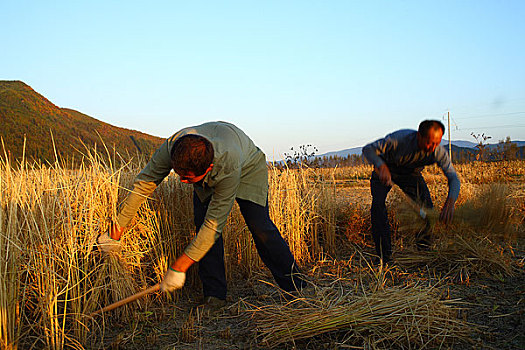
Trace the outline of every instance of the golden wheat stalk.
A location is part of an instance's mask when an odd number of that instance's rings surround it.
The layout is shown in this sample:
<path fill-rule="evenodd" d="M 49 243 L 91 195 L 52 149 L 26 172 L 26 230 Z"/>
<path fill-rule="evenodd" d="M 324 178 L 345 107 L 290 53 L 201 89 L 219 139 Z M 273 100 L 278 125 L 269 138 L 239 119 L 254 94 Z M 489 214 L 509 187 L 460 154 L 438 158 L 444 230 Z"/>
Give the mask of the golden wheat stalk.
<path fill-rule="evenodd" d="M 407 268 L 415 268 L 422 265 L 446 271 L 452 275 L 456 274 L 481 275 L 489 277 L 510 276 L 515 275 L 515 267 L 510 257 L 505 254 L 500 246 L 492 242 L 489 238 L 465 229 L 463 233 L 441 238 L 435 245 L 435 249 L 431 251 L 421 252 L 420 251 L 408 250 L 396 254 L 395 259 L 399 264 Z"/>
<path fill-rule="evenodd" d="M 436 289 L 419 286 L 407 286 L 400 288 L 396 287 L 365 293 L 361 296 L 345 295 L 336 295 L 329 291 L 324 296 L 319 294 L 314 298 L 300 298 L 283 305 L 279 304 L 256 307 L 248 304 L 248 311 L 254 318 L 261 343 L 273 349 L 284 343 L 310 338 L 333 332 L 349 332 L 351 338 L 379 346 L 390 347 L 393 343 L 402 348 L 423 348 L 452 343 L 468 335 L 471 327 L 455 317 L 458 309 L 454 301 L 441 300 Z"/>

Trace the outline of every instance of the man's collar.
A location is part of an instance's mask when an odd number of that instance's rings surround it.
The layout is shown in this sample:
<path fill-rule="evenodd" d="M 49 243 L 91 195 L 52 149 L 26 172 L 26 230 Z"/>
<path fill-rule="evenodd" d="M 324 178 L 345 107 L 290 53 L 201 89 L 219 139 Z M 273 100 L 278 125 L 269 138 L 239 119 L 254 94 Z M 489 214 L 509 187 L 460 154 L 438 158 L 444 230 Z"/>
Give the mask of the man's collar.
<path fill-rule="evenodd" d="M 203 186 L 204 184 L 208 185 L 209 181 L 210 181 L 212 176 L 211 173 L 215 171 L 215 167 L 213 167 L 205 176 L 202 181 Z"/>

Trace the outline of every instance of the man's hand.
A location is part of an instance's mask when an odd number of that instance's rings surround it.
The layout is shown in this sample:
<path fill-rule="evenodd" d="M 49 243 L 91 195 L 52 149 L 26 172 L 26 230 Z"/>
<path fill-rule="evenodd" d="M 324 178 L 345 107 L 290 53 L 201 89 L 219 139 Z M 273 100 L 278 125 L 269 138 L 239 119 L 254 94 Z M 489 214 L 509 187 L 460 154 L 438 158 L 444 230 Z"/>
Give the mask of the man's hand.
<path fill-rule="evenodd" d="M 440 220 L 444 222 L 445 224 L 449 224 L 452 220 L 455 208 L 455 200 L 451 198 L 447 198 L 440 215 Z"/>
<path fill-rule="evenodd" d="M 164 292 L 171 292 L 178 289 L 182 288 L 185 282 L 186 275 L 185 272 L 176 271 L 170 267 L 166 273 L 163 279 L 160 284 L 160 290 Z"/>
<path fill-rule="evenodd" d="M 160 284 L 161 291 L 170 292 L 174 290 L 182 288 L 185 282 L 186 272 L 189 267 L 195 262 L 184 253 L 183 254 L 176 259 L 176 260 L 169 268 Z"/>
<path fill-rule="evenodd" d="M 98 247 L 100 251 L 107 253 L 116 252 L 120 252 L 122 248 L 120 240 L 114 239 L 110 237 L 110 233 L 108 230 L 108 232 L 101 234 L 97 239 Z"/>
<path fill-rule="evenodd" d="M 379 168 L 376 168 L 376 172 L 378 175 L 380 180 L 384 185 L 388 186 L 392 186 L 393 184 L 391 178 L 391 174 L 387 165 L 386 164 L 382 164 Z"/>

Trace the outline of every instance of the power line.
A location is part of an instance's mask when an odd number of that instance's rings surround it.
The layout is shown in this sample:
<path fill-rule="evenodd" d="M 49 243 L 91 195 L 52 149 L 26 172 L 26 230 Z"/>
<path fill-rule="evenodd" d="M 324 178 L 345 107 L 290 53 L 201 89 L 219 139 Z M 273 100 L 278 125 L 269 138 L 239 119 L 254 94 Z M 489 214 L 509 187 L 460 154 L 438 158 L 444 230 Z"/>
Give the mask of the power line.
<path fill-rule="evenodd" d="M 495 101 L 482 103 L 475 104 L 471 104 L 459 105 L 450 106 L 448 107 L 452 110 L 463 110 L 476 108 L 485 107 L 492 107 L 496 104 L 507 104 L 507 105 L 514 102 L 520 102 L 525 101 L 525 97 L 518 97 L 520 98 L 503 99 L 502 98 L 500 103 L 497 98 Z"/>
<path fill-rule="evenodd" d="M 525 114 L 525 111 L 521 111 L 523 112 L 514 112 L 497 114 L 493 114 L 477 115 L 464 117 L 454 118 L 458 120 L 473 119 L 478 118 L 493 117 L 510 115 L 514 115 Z"/>
<path fill-rule="evenodd" d="M 470 130 L 489 129 L 502 128 L 506 128 L 513 127 L 511 128 L 520 127 L 525 127 L 525 124 L 521 125 L 502 125 L 496 126 L 478 127 L 470 128 L 466 127 L 458 129 L 455 130 L 461 131 Z"/>

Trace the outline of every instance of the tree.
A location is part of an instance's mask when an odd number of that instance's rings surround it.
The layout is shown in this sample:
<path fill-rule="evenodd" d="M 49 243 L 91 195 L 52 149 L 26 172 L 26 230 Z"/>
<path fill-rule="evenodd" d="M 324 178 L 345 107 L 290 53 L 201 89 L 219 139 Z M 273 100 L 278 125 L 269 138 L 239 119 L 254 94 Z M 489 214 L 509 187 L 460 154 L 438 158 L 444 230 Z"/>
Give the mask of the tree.
<path fill-rule="evenodd" d="M 289 149 L 294 153 L 293 154 L 289 153 L 284 153 L 285 157 L 286 164 L 291 168 L 299 167 L 304 166 L 310 166 L 318 150 L 315 146 L 309 145 L 300 145 L 298 150 L 294 150 L 293 146 Z"/>
<path fill-rule="evenodd" d="M 517 158 L 518 148 L 516 144 L 512 142 L 510 136 L 507 136 L 505 140 L 500 140 L 498 146 L 498 152 L 501 159 L 506 160 L 514 160 Z"/>
<path fill-rule="evenodd" d="M 487 139 L 488 140 L 492 138 L 493 137 L 484 134 L 484 133 L 480 134 L 476 134 L 472 132 L 471 134 L 475 139 L 477 143 L 476 147 L 477 149 L 476 160 L 484 161 L 488 147 Z"/>

